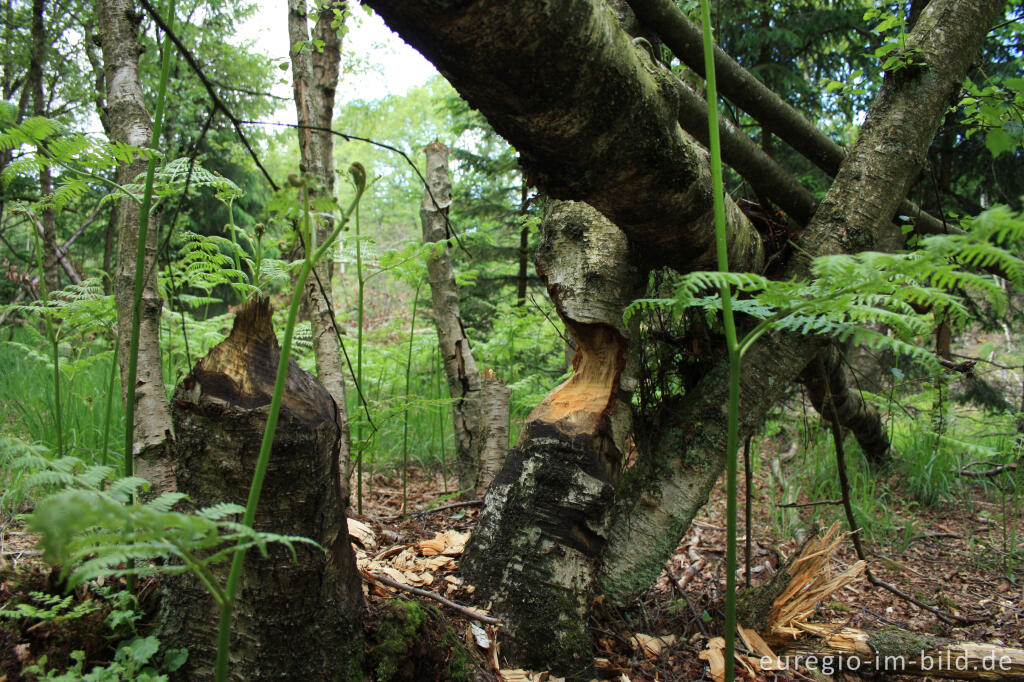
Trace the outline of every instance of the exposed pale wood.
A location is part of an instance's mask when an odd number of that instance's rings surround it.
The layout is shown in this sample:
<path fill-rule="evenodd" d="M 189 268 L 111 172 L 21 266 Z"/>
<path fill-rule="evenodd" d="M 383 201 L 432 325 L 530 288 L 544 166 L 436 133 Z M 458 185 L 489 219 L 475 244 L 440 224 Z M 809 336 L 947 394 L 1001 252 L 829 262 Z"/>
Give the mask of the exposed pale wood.
<path fill-rule="evenodd" d="M 489 624 L 497 624 L 499 620 L 471 608 L 452 601 L 435 592 L 408 585 L 378 573 L 372 573 L 363 570 L 362 575 L 369 582 L 380 582 L 394 588 L 437 601 L 470 618 Z"/>
<path fill-rule="evenodd" d="M 232 639 L 232 672 L 240 679 L 347 679 L 362 652 L 362 588 L 344 516 L 345 501 L 335 449 L 341 433 L 333 400 L 318 379 L 290 361 L 276 434 L 254 526 L 257 530 L 309 538 L 320 544 L 295 543 L 296 559 L 282 544 L 269 544 L 266 556 L 252 549 L 246 558 L 239 588 Z M 250 301 L 237 315 L 231 334 L 201 359 L 175 392 L 173 410 L 178 435 L 177 486 L 198 507 L 224 502 L 246 503 L 273 389 L 280 352 L 267 299 Z M 188 680 L 212 680 L 219 610 L 207 591 L 189 577 L 173 580 L 163 598 L 159 620 L 162 641 L 171 646 L 188 646 L 189 654 L 185 675 Z M 213 571 L 224 582 L 229 565 L 221 563 Z"/>
<path fill-rule="evenodd" d="M 595 590 L 596 570 L 609 533 L 609 515 L 631 425 L 630 394 L 635 388 L 635 364 L 629 351 L 629 331 L 623 323 L 623 310 L 646 285 L 646 272 L 635 263 L 625 236 L 595 209 L 582 203 L 551 201 L 546 208 L 537 255 L 537 268 L 576 346 L 573 377 L 554 389 L 530 415 L 521 435 L 484 499 L 485 505 L 463 559 L 463 571 L 481 599 L 490 601 L 504 625 L 503 654 L 523 667 L 543 668 L 585 679 L 592 662 L 587 616 Z"/>

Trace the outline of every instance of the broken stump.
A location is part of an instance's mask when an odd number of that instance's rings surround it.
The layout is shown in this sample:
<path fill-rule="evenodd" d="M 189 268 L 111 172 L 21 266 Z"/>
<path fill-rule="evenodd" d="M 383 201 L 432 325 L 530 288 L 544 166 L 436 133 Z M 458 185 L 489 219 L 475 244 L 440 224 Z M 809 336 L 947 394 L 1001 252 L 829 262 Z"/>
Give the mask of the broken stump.
<path fill-rule="evenodd" d="M 295 544 L 297 563 L 286 546 L 272 543 L 265 558 L 257 549 L 248 550 L 235 604 L 229 674 L 235 679 L 362 679 L 362 590 L 346 528 L 347 490 L 341 488 L 336 444 L 341 432 L 335 402 L 317 379 L 290 362 L 276 433 L 254 525 L 260 531 L 311 538 L 325 549 L 302 543 Z M 172 408 L 178 448 L 175 476 L 178 490 L 186 494 L 197 508 L 228 502 L 246 504 L 269 409 L 280 352 L 267 299 L 256 298 L 237 314 L 231 334 L 200 360 L 175 391 Z M 180 674 L 190 680 L 213 680 L 220 607 L 191 575 L 173 579 L 162 600 L 159 624 L 164 645 L 188 647 L 190 657 Z M 220 583 L 225 584 L 230 561 L 213 567 Z"/>

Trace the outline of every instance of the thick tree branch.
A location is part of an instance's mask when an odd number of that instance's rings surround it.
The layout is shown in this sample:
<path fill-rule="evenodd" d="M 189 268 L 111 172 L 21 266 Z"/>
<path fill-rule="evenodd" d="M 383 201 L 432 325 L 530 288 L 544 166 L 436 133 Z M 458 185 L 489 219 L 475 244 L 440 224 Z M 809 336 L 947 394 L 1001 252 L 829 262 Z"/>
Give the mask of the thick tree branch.
<path fill-rule="evenodd" d="M 621 29 L 615 16 L 602 0 L 567 0 L 560 2 L 487 0 L 472 3 L 408 0 L 371 0 L 370 5 L 407 40 L 435 64 L 471 105 L 483 111 L 494 128 L 520 151 L 522 163 L 537 186 L 555 198 L 585 200 L 627 233 L 649 265 L 670 265 L 682 270 L 715 268 L 709 164 L 705 152 L 678 126 L 678 95 L 675 76 L 654 59 L 645 45 L 634 41 Z M 765 260 L 760 237 L 732 202 L 728 201 L 730 260 L 738 269 L 758 271 Z"/>
<path fill-rule="evenodd" d="M 830 176 L 835 177 L 846 155 L 846 151 L 718 47 L 715 46 L 715 68 L 719 91 Z M 703 48 L 701 30 L 669 0 L 628 0 L 638 17 L 647 25 L 655 28 L 662 39 L 677 57 L 700 75 L 704 74 Z M 915 229 L 923 234 L 954 232 L 955 228 L 924 212 L 912 202 L 905 200 L 900 204 L 900 212 L 915 220 Z M 727 162 L 735 167 L 735 163 L 727 158 Z M 694 129 L 686 126 L 691 133 Z"/>
<path fill-rule="evenodd" d="M 805 371 L 803 379 L 812 405 L 826 420 L 837 421 L 840 426 L 851 430 L 868 459 L 874 463 L 883 463 L 888 457 L 890 443 L 878 411 L 863 399 L 857 391 L 851 389 L 844 370 L 840 354 L 833 346 L 821 355 L 822 364 L 811 363 Z"/>
<path fill-rule="evenodd" d="M 749 182 L 755 191 L 773 201 L 798 223 L 803 226 L 809 222 L 817 205 L 817 201 L 811 193 L 764 151 L 744 132 L 723 117 L 719 121 L 719 133 L 723 160 Z M 685 84 L 680 82 L 680 104 L 679 121 L 683 128 L 703 144 L 708 145 L 707 101 Z"/>

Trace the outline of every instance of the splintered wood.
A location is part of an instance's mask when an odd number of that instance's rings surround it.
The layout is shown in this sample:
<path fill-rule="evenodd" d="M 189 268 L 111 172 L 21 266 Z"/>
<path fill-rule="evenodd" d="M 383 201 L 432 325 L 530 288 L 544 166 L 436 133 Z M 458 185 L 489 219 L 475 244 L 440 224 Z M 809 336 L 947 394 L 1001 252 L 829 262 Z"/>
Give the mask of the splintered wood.
<path fill-rule="evenodd" d="M 808 541 L 798 557 L 787 569 L 790 581 L 772 604 L 764 637 L 741 626 L 736 627 L 744 646 L 737 646 L 736 658 L 737 668 L 751 673 L 802 668 L 815 669 L 827 675 L 837 672 L 866 672 L 923 675 L 934 677 L 979 680 L 1024 680 L 1024 649 L 969 642 L 954 642 L 922 633 L 909 632 L 895 627 L 878 630 L 860 630 L 841 623 L 811 623 L 810 619 L 817 605 L 862 575 L 867 565 L 861 560 L 838 573 L 832 572 L 831 559 L 848 534 L 840 534 L 838 522 L 823 535 Z M 724 639 L 716 636 L 699 656 L 708 663 L 710 677 L 716 681 L 724 678 Z"/>
<path fill-rule="evenodd" d="M 769 639 L 796 638 L 806 630 L 807 620 L 814 612 L 817 604 L 860 577 L 866 568 L 866 562 L 858 561 L 840 573 L 833 575 L 829 561 L 848 534 L 839 534 L 839 524 L 835 523 L 823 536 L 809 540 L 800 555 L 788 569 L 791 579 L 787 586 L 775 600 L 768 619 L 770 624 Z"/>
<path fill-rule="evenodd" d="M 363 549 L 356 549 L 357 565 L 361 571 L 383 574 L 398 582 L 415 587 L 432 586 L 435 582 L 435 572 L 443 568 L 455 568 L 455 558 L 463 552 L 470 534 L 452 530 L 436 533 L 434 537 L 414 544 L 389 548 L 373 556 L 367 553 L 377 547 L 377 540 L 371 528 L 355 519 L 348 519 L 349 534 Z M 461 586 L 461 582 L 456 576 L 446 576 L 443 586 L 448 593 Z M 471 586 L 465 586 L 466 591 L 472 591 Z"/>

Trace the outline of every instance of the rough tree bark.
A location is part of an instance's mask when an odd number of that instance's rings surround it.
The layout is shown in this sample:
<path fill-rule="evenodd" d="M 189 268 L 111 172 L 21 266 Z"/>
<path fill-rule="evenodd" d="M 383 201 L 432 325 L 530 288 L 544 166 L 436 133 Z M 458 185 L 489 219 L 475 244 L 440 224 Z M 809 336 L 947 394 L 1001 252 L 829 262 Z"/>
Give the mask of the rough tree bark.
<path fill-rule="evenodd" d="M 291 361 L 271 457 L 255 521 L 256 530 L 311 538 L 327 550 L 297 543 L 297 563 L 282 545 L 270 545 L 267 558 L 250 549 L 240 582 L 232 642 L 232 675 L 245 680 L 286 679 L 348 680 L 361 678 L 362 634 L 362 590 L 344 519 L 348 496 L 341 483 L 336 447 L 341 434 L 334 401 L 318 380 Z M 254 299 L 237 315 L 230 336 L 199 361 L 175 392 L 173 412 L 179 440 L 178 486 L 198 508 L 226 501 L 245 504 L 271 399 L 280 351 L 271 323 L 271 311 L 266 299 Z M 206 590 L 193 579 L 180 579 L 165 593 L 159 618 L 162 642 L 189 648 L 188 662 L 181 674 L 192 680 L 213 680 L 219 609 Z M 215 571 L 223 585 L 229 566 L 222 563 Z"/>
<path fill-rule="evenodd" d="M 332 125 L 336 90 L 339 77 L 341 40 L 338 30 L 332 26 L 337 14 L 345 10 L 347 2 L 336 0 L 323 4 L 317 14 L 311 40 L 307 17 L 308 10 L 306 0 L 288 0 L 288 22 L 294 94 L 299 125 L 313 128 L 299 128 L 300 170 L 312 177 L 317 185 L 310 192 L 313 202 L 320 196 L 332 197 L 334 192 L 333 136 L 327 131 Z M 344 379 L 345 365 L 331 315 L 333 304 L 331 281 L 333 273 L 333 258 L 324 258 L 306 285 L 304 309 L 312 324 L 313 347 L 318 375 L 337 405 L 344 435 L 338 442 L 338 455 L 343 467 L 343 480 L 347 482 L 351 468 L 349 431 Z M 317 211 L 315 221 L 318 244 L 332 232 L 332 222 Z M 313 40 L 320 41 L 321 47 L 315 49 Z"/>
<path fill-rule="evenodd" d="M 711 235 L 703 208 L 709 188 L 706 175 L 685 162 L 695 156 L 675 124 L 674 87 L 614 23 L 615 17 L 600 3 L 572 0 L 559 3 L 462 3 L 371 0 L 387 22 L 433 61 L 459 90 L 518 150 L 540 184 L 557 196 L 586 199 L 622 228 L 652 264 L 671 264 L 681 269 L 708 266 Z M 1002 3 L 995 0 L 933 0 L 907 41 L 924 64 L 888 74 L 855 146 L 801 239 L 803 252 L 812 256 L 869 249 L 880 225 L 890 222 L 920 167 L 927 145 Z M 724 466 L 725 429 L 723 369 L 719 366 L 690 391 L 670 428 L 650 437 L 664 446 L 657 461 L 649 462 L 622 486 L 602 575 L 614 598 L 624 599 L 647 587 L 663 566 Z M 502 513 L 482 521 L 464 562 L 471 576 L 498 597 L 516 591 L 504 607 L 512 623 L 534 618 L 563 633 L 579 632 L 563 625 L 578 614 L 579 595 L 543 602 L 531 596 L 553 594 L 544 579 L 553 576 L 571 589 L 576 568 L 587 564 L 569 542 L 593 541 L 594 532 L 577 510 L 560 525 L 581 529 L 579 536 L 555 528 L 545 529 L 549 543 L 537 542 L 545 554 L 513 541 L 490 552 L 503 572 L 488 571 L 484 558 L 489 537 L 500 537 Z M 742 425 L 751 430 L 822 345 L 813 339 L 783 337 L 764 340 L 746 357 Z M 538 507 L 516 499 L 517 489 L 535 497 L 551 480 L 535 475 L 536 484 L 513 487 L 537 466 L 522 448 L 532 435 L 528 430 L 489 492 L 488 508 L 509 507 L 531 515 Z M 511 650 L 521 661 L 571 660 L 571 655 L 548 641 L 567 641 L 549 635 L 537 651 Z M 734 230 L 730 258 L 736 269 L 749 269 L 757 259 L 742 229 Z M 803 258 L 790 265 L 789 276 L 806 275 Z M 585 509 L 606 524 L 599 503 Z M 525 575 L 536 566 L 545 566 L 543 576 Z M 598 443 L 589 444 L 591 456 L 602 451 Z M 509 560 L 516 551 L 530 561 Z"/>
<path fill-rule="evenodd" d="M 134 389 L 136 403 L 133 453 L 137 474 L 149 480 L 156 491 L 173 489 L 173 473 L 170 460 L 173 432 L 160 361 L 159 320 L 163 303 L 156 286 L 157 220 L 155 213 L 150 215 L 145 247 L 144 280 L 139 324 L 138 373 L 135 386 L 130 387 L 127 380 L 128 356 L 132 324 L 132 310 L 140 209 L 136 202 L 125 197 L 118 204 L 118 246 L 114 290 L 117 318 L 118 350 L 124 395 Z M 151 143 L 152 124 L 144 102 L 139 72 L 139 55 L 141 48 L 137 40 L 138 18 L 131 0 L 101 0 L 98 4 L 98 21 L 106 84 L 106 119 L 111 140 L 137 146 L 147 146 Z M 118 184 L 131 183 L 146 170 L 146 162 L 136 158 L 132 163 L 119 167 L 117 175 Z"/>
<path fill-rule="evenodd" d="M 485 0 L 470 3 L 439 0 L 370 0 L 370 4 L 394 29 L 432 61 L 473 107 L 485 113 L 493 128 L 520 151 L 520 162 L 540 189 L 550 197 L 586 201 L 627 233 L 648 265 L 669 265 L 681 270 L 716 269 L 710 171 L 707 155 L 678 125 L 678 94 L 675 76 L 654 59 L 643 42 L 635 42 L 619 27 L 617 17 L 602 0 L 565 0 L 561 2 Z M 765 256 L 761 238 L 731 200 L 726 201 L 730 261 L 739 270 L 761 271 Z"/>
<path fill-rule="evenodd" d="M 546 209 L 536 267 L 577 346 L 572 378 L 551 392 L 529 417 L 519 440 L 485 498 L 485 506 L 464 557 L 463 570 L 484 602 L 493 601 L 493 609 L 504 620 L 502 651 L 520 664 L 576 678 L 591 678 L 590 637 L 586 618 L 594 592 L 594 581 L 609 533 L 610 511 L 631 425 L 629 398 L 636 381 L 622 312 L 644 289 L 647 271 L 637 266 L 624 235 L 595 209 L 577 202 L 552 202 Z"/>
<path fill-rule="evenodd" d="M 436 140 L 425 147 L 427 191 L 422 201 L 420 213 L 424 242 L 436 244 L 427 262 L 439 347 L 452 400 L 452 415 L 457 456 L 456 466 L 460 492 L 464 495 L 484 493 L 503 461 L 508 442 L 508 402 L 510 390 L 495 378 L 484 378 L 477 367 L 461 319 L 457 286 L 447 241 L 450 237 L 448 215 L 451 199 L 451 181 L 448 166 L 448 148 Z"/>
<path fill-rule="evenodd" d="M 820 255 L 869 250 L 880 227 L 890 222 L 906 190 L 917 176 L 929 143 L 992 22 L 1003 5 L 999 0 L 932 0 L 908 38 L 908 49 L 919 48 L 923 66 L 887 74 L 854 146 L 800 241 L 803 254 Z M 604 569 L 603 584 L 614 601 L 627 601 L 649 585 L 693 516 L 692 496 L 704 498 L 724 464 L 725 418 L 720 408 L 716 412 L 711 408 L 725 404 L 724 369 L 719 367 L 686 396 L 706 405 L 707 410 L 696 415 L 701 421 L 685 420 L 690 428 L 700 423 L 700 439 L 688 440 L 683 455 L 664 457 L 664 465 L 644 464 L 654 469 L 652 476 L 638 476 L 619 493 L 615 528 Z M 782 389 L 822 347 L 814 339 L 790 338 L 757 345 L 744 359 L 744 389 L 753 382 L 761 383 L 763 391 L 754 399 L 744 396 L 740 403 L 745 425 L 759 423 L 767 407 L 781 396 Z M 787 276 L 805 276 L 807 262 L 801 256 L 788 268 Z M 693 476 L 680 472 L 680 464 L 696 468 Z M 676 490 L 691 491 L 689 496 L 678 496 Z"/>

